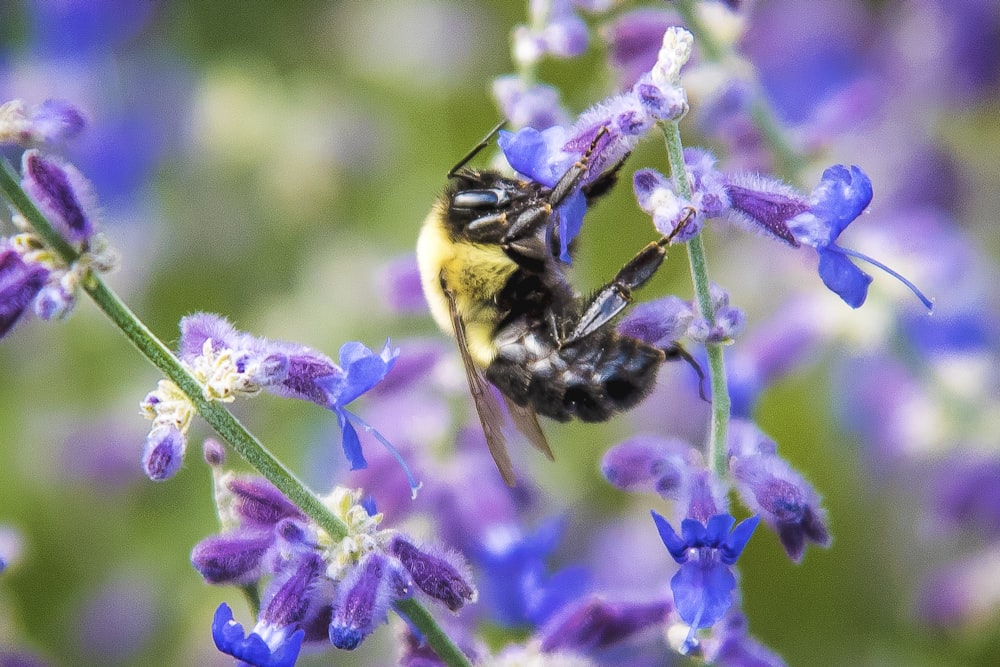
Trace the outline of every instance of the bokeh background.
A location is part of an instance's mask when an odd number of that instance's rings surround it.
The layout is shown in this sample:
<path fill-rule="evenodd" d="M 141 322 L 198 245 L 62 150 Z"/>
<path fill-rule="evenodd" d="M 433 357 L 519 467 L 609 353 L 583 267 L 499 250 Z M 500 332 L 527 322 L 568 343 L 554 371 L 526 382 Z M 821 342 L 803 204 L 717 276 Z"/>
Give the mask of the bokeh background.
<path fill-rule="evenodd" d="M 754 634 L 793 665 L 1000 665 L 1000 473 L 979 478 L 975 522 L 948 521 L 934 508 L 942 479 L 964 475 L 955 452 L 977 461 L 1000 457 L 997 361 L 1000 182 L 1000 10 L 993 1 L 774 1 L 743 4 L 751 26 L 742 43 L 792 138 L 813 153 L 797 184 L 809 191 L 825 164 L 858 163 L 871 174 L 877 191 L 872 213 L 848 244 L 892 264 L 938 298 L 940 321 L 960 320 L 973 329 L 908 346 L 901 323 L 923 321 L 915 298 L 879 274 L 869 304 L 853 312 L 823 289 L 807 256 L 724 226 L 707 234 L 713 278 L 747 311 L 750 332 L 776 317 L 792 298 L 808 301 L 820 330 L 760 398 L 756 420 L 824 496 L 835 541 L 830 549 L 810 549 L 801 565 L 790 564 L 773 533 L 760 529 L 740 562 L 744 606 Z M 66 98 L 84 110 L 90 126 L 65 152 L 93 181 L 102 205 L 106 233 L 123 254 L 122 268 L 108 280 L 162 339 L 175 342 L 179 317 L 200 310 L 219 312 L 254 334 L 302 342 L 332 354 L 348 339 L 379 347 L 388 336 L 404 348 L 410 338 L 442 339 L 424 311 L 397 312 L 387 266 L 409 260 L 419 227 L 449 169 L 500 117 L 489 90 L 494 77 L 513 71 L 508 36 L 525 18 L 525 3 L 416 0 L 373 2 L 226 0 L 16 0 L 0 3 L 0 100 Z M 68 322 L 23 322 L 0 346 L 0 524 L 17 529 L 22 541 L 19 559 L 0 578 L 0 665 L 16 651 L 53 665 L 226 665 L 211 644 L 209 625 L 218 602 L 239 600 L 235 591 L 205 586 L 188 562 L 192 545 L 216 530 L 209 472 L 193 447 L 184 470 L 170 483 L 149 483 L 138 464 L 146 427 L 137 405 L 159 376 L 89 302 L 82 302 Z M 597 426 L 545 424 L 558 460 L 550 465 L 531 453 L 518 453 L 520 474 L 534 479 L 554 513 L 572 517 L 563 560 L 591 551 L 585 526 L 642 524 L 659 499 L 628 497 L 601 480 L 597 464 L 606 447 L 640 429 L 699 439 L 705 423 L 684 367 L 669 367 L 658 393 L 634 415 Z M 236 409 L 241 418 L 316 489 L 351 481 L 340 456 L 335 420 L 313 405 L 263 398 Z M 597 285 L 654 235 L 625 180 L 588 218 L 573 276 L 583 290 Z M 567 107 L 578 112 L 615 89 L 605 46 L 597 39 L 581 59 L 543 64 L 541 76 L 562 89 Z M 734 165 L 757 167 L 732 127 L 723 136 L 700 122 L 697 100 L 682 127 L 687 145 L 708 144 Z M 383 628 L 357 652 L 306 656 L 300 664 L 391 664 L 393 631 Z M 929 584 L 938 568 L 962 565 L 976 573 L 953 613 L 934 613 L 933 600 L 950 600 L 951 590 Z M 682 252 L 679 248 L 642 297 L 691 293 Z M 620 540 L 616 557 L 668 562 L 666 551 Z M 625 168 L 666 165 L 661 145 L 649 140 Z M 664 649 L 658 664 L 683 664 Z M 447 442 L 426 444 L 445 457 Z M 611 19 L 587 14 L 594 28 Z M 622 2 L 611 18 L 637 6 Z"/>

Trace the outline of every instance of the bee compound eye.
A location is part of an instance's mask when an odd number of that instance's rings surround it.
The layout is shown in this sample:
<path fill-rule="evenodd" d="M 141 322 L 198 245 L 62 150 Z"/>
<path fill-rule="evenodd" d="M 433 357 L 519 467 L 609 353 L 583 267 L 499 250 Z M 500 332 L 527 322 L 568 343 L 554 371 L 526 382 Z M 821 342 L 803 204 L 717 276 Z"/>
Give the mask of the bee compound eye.
<path fill-rule="evenodd" d="M 481 190 L 467 190 L 456 193 L 452 199 L 452 205 L 454 208 L 479 210 L 496 208 L 507 203 L 508 200 L 507 195 L 504 191 L 496 189 L 483 189 Z"/>

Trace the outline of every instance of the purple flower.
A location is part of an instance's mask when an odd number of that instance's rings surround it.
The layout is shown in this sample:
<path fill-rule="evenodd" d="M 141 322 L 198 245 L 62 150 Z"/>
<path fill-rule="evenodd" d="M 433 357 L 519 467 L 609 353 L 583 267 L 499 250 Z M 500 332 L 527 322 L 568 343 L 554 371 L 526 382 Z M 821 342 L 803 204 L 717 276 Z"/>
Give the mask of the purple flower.
<path fill-rule="evenodd" d="M 47 282 L 50 270 L 38 263 L 27 261 L 5 241 L 0 240 L 0 339 L 10 331 L 23 315 Z"/>
<path fill-rule="evenodd" d="M 637 304 L 632 308 L 618 324 L 617 329 L 622 334 L 633 337 L 660 348 L 669 348 L 687 333 L 689 327 L 695 316 L 690 303 L 675 296 L 668 296 L 662 298 Z"/>
<path fill-rule="evenodd" d="M 25 152 L 22 159 L 23 187 L 57 230 L 70 242 L 82 246 L 89 241 L 95 230 L 94 212 L 96 204 L 90 184 L 82 174 L 72 165 L 44 157 L 35 148 Z"/>
<path fill-rule="evenodd" d="M 419 485 L 395 448 L 376 430 L 359 417 L 345 409 L 347 405 L 376 386 L 392 368 L 398 353 L 388 342 L 378 354 L 359 342 L 345 343 L 340 349 L 338 365 L 325 355 L 309 347 L 289 342 L 271 341 L 238 331 L 222 317 L 208 313 L 199 313 L 182 318 L 179 351 L 182 360 L 191 365 L 208 367 L 205 373 L 214 379 L 218 366 L 224 358 L 232 363 L 219 381 L 207 388 L 221 397 L 229 397 L 239 394 L 251 395 L 260 388 L 279 396 L 310 401 L 335 412 L 342 432 L 342 446 L 353 470 L 367 467 L 355 425 L 371 434 L 389 450 L 405 470 L 412 493 L 416 493 Z"/>
<path fill-rule="evenodd" d="M 567 0 L 553 0 L 543 3 L 530 3 L 532 13 L 531 26 L 518 26 L 514 31 L 513 57 L 520 65 L 533 65 L 547 54 L 559 58 L 573 58 L 585 52 L 588 45 L 589 36 L 586 24 L 574 13 L 572 3 Z"/>
<path fill-rule="evenodd" d="M 826 547 L 831 540 L 818 496 L 813 488 L 783 459 L 776 455 L 776 445 L 751 423 L 735 420 L 730 424 L 729 467 L 743 501 L 749 508 L 763 516 L 765 521 L 777 534 L 789 557 L 796 562 L 801 562 L 808 541 Z"/>
<path fill-rule="evenodd" d="M 643 436 L 639 435 L 625 441 L 609 449 L 602 460 L 601 469 L 606 479 L 615 486 L 626 491 L 651 490 L 668 499 L 679 499 L 682 488 L 686 486 L 693 465 L 692 456 L 693 451 L 689 444 L 681 440 L 665 439 L 659 436 Z"/>
<path fill-rule="evenodd" d="M 853 259 L 869 262 L 899 280 L 917 296 L 929 311 L 933 304 L 913 283 L 883 264 L 867 256 L 835 244 L 839 236 L 868 206 L 873 196 L 872 184 L 867 175 L 857 166 L 836 165 L 827 169 L 808 200 L 776 181 L 736 174 L 727 180 L 726 188 L 731 204 L 731 216 L 734 220 L 748 222 L 763 231 L 796 247 L 803 244 L 815 248 L 819 256 L 819 274 L 825 285 L 851 307 L 858 308 L 864 303 L 872 277 L 854 265 Z"/>
<path fill-rule="evenodd" d="M 588 596 L 571 603 L 541 629 L 541 651 L 549 653 L 563 650 L 578 653 L 582 653 L 614 645 L 648 628 L 664 624 L 667 616 L 672 607 L 668 601 L 640 602 L 609 602 L 597 596 Z"/>
<path fill-rule="evenodd" d="M 500 528 L 487 536 L 478 553 L 473 555 L 473 560 L 482 570 L 480 585 L 482 602 L 490 608 L 492 620 L 504 626 L 510 627 L 528 624 L 536 626 L 543 624 L 570 601 L 584 594 L 588 584 L 588 573 L 580 566 L 567 567 L 551 575 L 547 574 L 546 560 L 556 548 L 561 537 L 563 526 L 560 520 L 546 521 L 533 535 L 522 535 L 514 527 Z"/>
<path fill-rule="evenodd" d="M 397 558 L 402 565 L 409 573 L 417 587 L 431 597 L 442 602 L 452 611 L 457 611 L 467 603 L 475 601 L 477 594 L 471 583 L 471 578 L 464 565 L 456 556 L 442 552 L 437 554 L 419 549 L 404 538 L 396 536 L 389 545 L 388 552 Z"/>
<path fill-rule="evenodd" d="M 174 476 L 182 465 L 187 444 L 187 438 L 175 427 L 171 425 L 161 425 L 153 428 L 147 436 L 145 447 L 142 456 L 142 465 L 145 473 L 152 481 L 164 481 Z"/>
<path fill-rule="evenodd" d="M 244 584 L 253 582 L 260 578 L 264 572 L 264 560 L 270 549 L 276 544 L 276 539 L 273 531 L 261 529 L 252 530 L 240 529 L 220 535 L 211 536 L 198 543 L 192 551 L 191 560 L 194 567 L 209 584 Z"/>
<path fill-rule="evenodd" d="M 318 601 L 314 600 L 317 584 L 324 570 L 323 560 L 316 554 L 309 553 L 288 564 L 270 584 L 256 625 L 251 633 L 244 635 L 243 627 L 234 621 L 231 609 L 224 603 L 217 609 L 212 628 L 213 638 L 218 649 L 256 667 L 287 667 L 295 663 L 306 631 L 300 628 L 309 613 L 317 607 Z"/>
<path fill-rule="evenodd" d="M 729 514 L 717 514 L 704 522 L 690 518 L 682 520 L 680 537 L 665 518 L 653 511 L 652 515 L 662 540 L 672 557 L 681 567 L 671 580 L 675 608 L 684 622 L 691 626 L 692 632 L 686 645 L 691 646 L 695 629 L 711 627 L 723 617 L 732 604 L 736 581 L 730 569 L 742 553 L 759 521 L 758 515 L 734 525 L 736 520 Z"/>
<path fill-rule="evenodd" d="M 644 73 L 649 71 L 656 62 L 666 29 L 678 22 L 675 15 L 663 9 L 655 8 L 642 8 L 623 13 L 600 32 L 608 47 L 608 56 L 610 64 L 618 73 L 619 82 L 625 87 L 633 85 Z"/>
<path fill-rule="evenodd" d="M 378 552 L 371 552 L 339 586 L 338 595 L 329 629 L 329 638 L 335 647 L 353 651 L 374 630 L 377 624 L 385 622 L 390 603 L 408 597 L 412 594 L 412 581 L 408 574 L 398 562 Z"/>
<path fill-rule="evenodd" d="M 566 125 L 570 122 L 568 115 L 561 105 L 559 90 L 554 87 L 537 83 L 528 85 L 521 77 L 510 75 L 497 78 L 493 83 L 493 94 L 503 114 L 515 128 L 529 127 L 541 130 L 558 125 Z"/>
<path fill-rule="evenodd" d="M 79 109 L 64 101 L 51 99 L 29 109 L 22 100 L 13 100 L 0 106 L 0 144 L 15 143 L 23 145 L 40 144 L 57 144 L 77 136 L 83 129 L 86 123 Z"/>

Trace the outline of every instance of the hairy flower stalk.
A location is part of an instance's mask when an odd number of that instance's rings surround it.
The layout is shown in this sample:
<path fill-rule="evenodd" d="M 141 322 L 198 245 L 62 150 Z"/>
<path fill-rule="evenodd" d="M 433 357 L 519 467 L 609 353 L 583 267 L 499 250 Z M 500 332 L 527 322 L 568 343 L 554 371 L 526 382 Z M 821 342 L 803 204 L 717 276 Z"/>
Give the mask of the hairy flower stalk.
<path fill-rule="evenodd" d="M 87 270 L 80 280 L 80 286 L 138 350 L 169 379 L 219 435 L 231 445 L 239 455 L 330 536 L 345 537 L 349 529 L 293 472 L 282 463 L 219 402 L 205 398 L 204 387 L 172 352 L 93 271 Z M 66 263 L 73 264 L 81 254 L 55 228 L 24 191 L 13 169 L 5 159 L 0 159 L 0 192 L 46 245 Z M 394 605 L 420 632 L 428 643 L 449 667 L 469 667 L 469 661 L 417 600 L 407 599 Z M 217 618 L 220 629 L 232 618 L 224 614 Z M 231 641 L 236 641 L 233 631 L 229 636 Z"/>

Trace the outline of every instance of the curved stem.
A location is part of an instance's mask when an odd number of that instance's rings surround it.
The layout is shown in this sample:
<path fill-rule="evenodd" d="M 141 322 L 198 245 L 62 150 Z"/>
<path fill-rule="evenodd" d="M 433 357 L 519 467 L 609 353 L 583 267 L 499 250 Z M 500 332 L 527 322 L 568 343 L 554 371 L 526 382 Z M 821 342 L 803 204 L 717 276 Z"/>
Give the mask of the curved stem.
<path fill-rule="evenodd" d="M 83 288 L 100 308 L 146 358 L 180 388 L 192 402 L 199 413 L 234 450 L 331 536 L 336 540 L 349 534 L 346 525 L 333 515 L 316 495 L 283 464 L 220 403 L 205 399 L 201 386 L 176 357 L 96 274 L 89 272 L 83 281 Z M 79 259 L 79 253 L 61 237 L 22 189 L 15 172 L 6 160 L 0 158 L 0 191 L 33 227 L 38 235 L 69 264 Z M 471 667 L 469 661 L 451 641 L 432 617 L 417 601 L 407 600 L 396 604 L 397 608 L 427 640 L 448 667 Z"/>
<path fill-rule="evenodd" d="M 711 390 L 712 411 L 710 431 L 706 448 L 706 461 L 713 473 L 720 478 L 725 477 L 727 470 L 727 438 L 731 404 L 728 389 L 722 344 L 708 342 L 706 349 Z M 700 234 L 687 243 L 687 249 L 694 292 L 701 316 L 711 323 L 714 319 L 706 255 Z M 692 195 L 691 185 L 687 177 L 683 156 L 683 148 L 677 121 L 662 124 L 672 179 L 678 194 L 688 201 Z"/>

